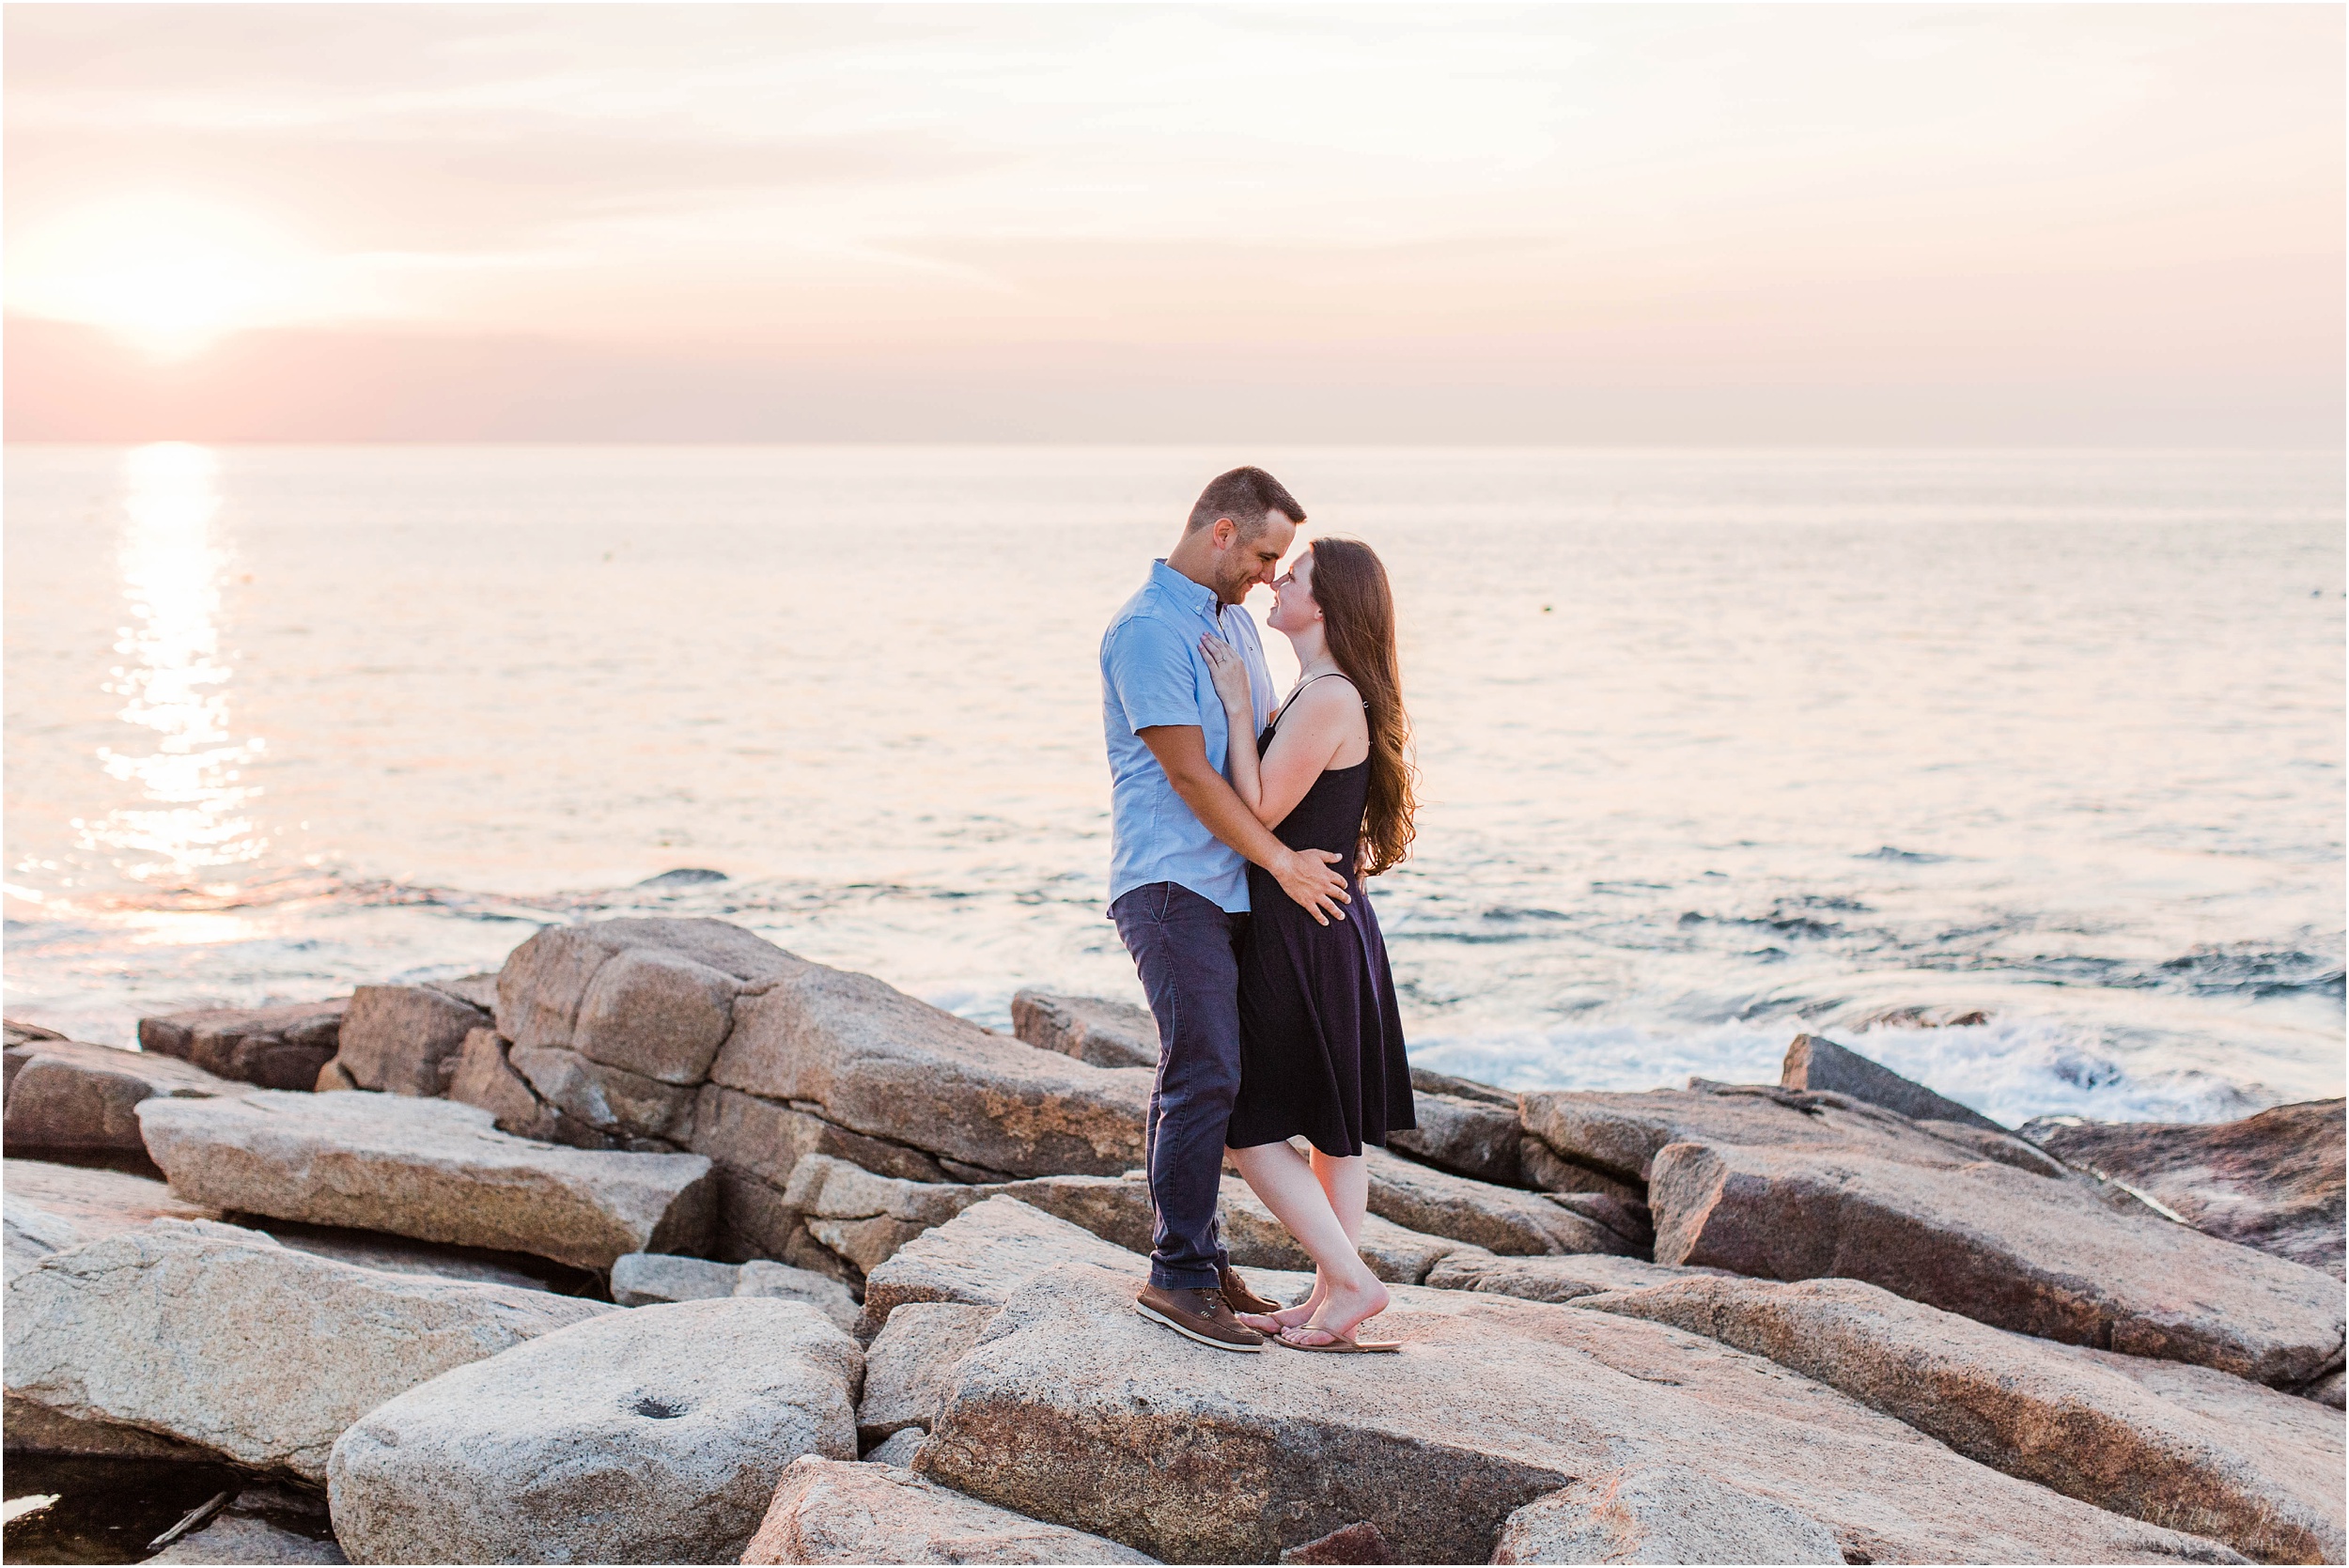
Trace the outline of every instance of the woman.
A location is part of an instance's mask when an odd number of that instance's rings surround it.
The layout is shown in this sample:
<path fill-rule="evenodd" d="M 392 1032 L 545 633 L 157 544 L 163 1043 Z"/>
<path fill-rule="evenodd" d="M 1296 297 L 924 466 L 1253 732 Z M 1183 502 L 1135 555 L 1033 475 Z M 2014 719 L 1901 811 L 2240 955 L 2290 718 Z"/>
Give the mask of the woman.
<path fill-rule="evenodd" d="M 1356 540 L 1319 540 L 1277 582 L 1269 626 L 1288 636 L 1301 667 L 1298 684 L 1260 736 L 1257 748 L 1231 747 L 1231 783 L 1242 800 L 1289 846 L 1336 853 L 1352 898 L 1346 918 L 1323 924 L 1287 897 L 1267 873 L 1250 868 L 1252 915 L 1240 958 L 1241 1082 L 1225 1141 L 1243 1177 L 1316 1263 L 1316 1284 L 1307 1299 L 1280 1312 L 1240 1319 L 1296 1349 L 1343 1353 L 1394 1351 L 1396 1343 L 1361 1342 L 1358 1327 L 1386 1308 L 1390 1296 L 1355 1250 L 1368 1192 L 1362 1147 L 1417 1126 L 1393 986 L 1376 916 L 1359 883 L 1402 861 L 1413 837 L 1413 768 L 1408 757 L 1408 720 L 1402 706 L 1392 593 L 1377 556 Z M 1253 724 L 1246 667 L 1227 644 L 1210 635 L 1201 643 L 1237 736 Z M 1314 1147 L 1309 1162 L 1286 1141 L 1301 1134 Z"/>

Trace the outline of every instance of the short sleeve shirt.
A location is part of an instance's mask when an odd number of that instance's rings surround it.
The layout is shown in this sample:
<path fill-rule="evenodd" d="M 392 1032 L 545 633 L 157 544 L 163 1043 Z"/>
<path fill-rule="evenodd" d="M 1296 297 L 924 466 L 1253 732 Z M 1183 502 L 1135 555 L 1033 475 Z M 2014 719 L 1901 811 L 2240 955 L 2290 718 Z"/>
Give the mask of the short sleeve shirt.
<path fill-rule="evenodd" d="M 1275 695 L 1253 619 L 1242 606 L 1222 606 L 1214 591 L 1157 561 L 1141 589 L 1120 609 L 1104 634 L 1100 649 L 1104 729 L 1112 784 L 1111 903 L 1136 887 L 1160 882 L 1178 883 L 1233 913 L 1250 908 L 1245 861 L 1217 838 L 1186 805 L 1137 732 L 1153 726 L 1186 725 L 1201 728 L 1210 766 L 1225 772 L 1231 740 L 1225 712 L 1198 644 L 1202 633 L 1219 634 L 1240 654 L 1249 674 L 1257 728 L 1272 710 Z"/>

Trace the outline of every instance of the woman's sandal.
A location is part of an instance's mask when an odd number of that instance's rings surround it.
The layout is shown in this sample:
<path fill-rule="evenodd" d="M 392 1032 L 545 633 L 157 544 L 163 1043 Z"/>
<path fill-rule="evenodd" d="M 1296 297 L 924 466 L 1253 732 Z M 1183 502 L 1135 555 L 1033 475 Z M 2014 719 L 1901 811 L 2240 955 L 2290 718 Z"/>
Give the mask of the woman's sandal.
<path fill-rule="evenodd" d="M 1325 1328 L 1309 1325 L 1301 1325 L 1273 1337 L 1274 1342 L 1291 1349 L 1311 1353 L 1347 1354 L 1376 1354 L 1399 1352 L 1402 1347 L 1401 1342 L 1363 1342 L 1345 1339 Z M 1324 1336 L 1330 1343 L 1315 1344 L 1299 1343 L 1287 1337 L 1290 1332 L 1309 1332 Z"/>

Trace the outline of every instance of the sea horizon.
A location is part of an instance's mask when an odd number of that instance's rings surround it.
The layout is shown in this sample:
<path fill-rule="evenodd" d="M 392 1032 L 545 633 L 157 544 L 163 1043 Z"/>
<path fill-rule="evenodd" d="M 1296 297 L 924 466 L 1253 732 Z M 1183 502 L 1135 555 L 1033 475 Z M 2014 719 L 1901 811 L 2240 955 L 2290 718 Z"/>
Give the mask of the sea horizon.
<path fill-rule="evenodd" d="M 2011 1124 L 2042 1113 L 2202 1120 L 2341 1088 L 2340 469 L 2324 450 L 2108 448 L 1349 447 L 1211 443 L 11 443 L 8 475 L 10 1014 L 124 1045 L 138 1015 L 490 969 L 534 924 L 640 911 L 724 917 L 1000 1029 L 1019 986 L 1138 997 L 1101 908 L 1107 796 L 1092 651 L 1102 623 L 1172 536 L 1204 464 L 1261 459 L 1299 490 L 1315 531 L 1359 534 L 1391 556 L 1430 804 L 1418 857 L 1377 885 L 1416 1062 L 1513 1087 L 1654 1087 L 1691 1076 L 1768 1079 L 1794 1032 L 1818 1027 Z M 723 872 L 726 881 L 639 888 L 678 868 Z"/>

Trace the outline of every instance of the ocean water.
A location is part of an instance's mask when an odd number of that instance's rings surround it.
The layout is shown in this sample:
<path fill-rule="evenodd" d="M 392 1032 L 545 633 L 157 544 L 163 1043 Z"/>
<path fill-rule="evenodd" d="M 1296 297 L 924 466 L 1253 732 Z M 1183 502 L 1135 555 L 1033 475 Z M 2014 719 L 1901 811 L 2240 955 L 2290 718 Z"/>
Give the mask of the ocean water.
<path fill-rule="evenodd" d="M 632 911 L 721 916 L 1001 1028 L 1020 985 L 1139 997 L 1102 906 L 1108 830 L 1095 655 L 1100 627 L 1168 544 L 1204 478 L 1239 459 L 1272 467 L 1330 531 L 1371 541 L 1395 578 L 1426 802 L 1415 858 L 1375 884 L 1418 1062 L 1514 1086 L 1641 1088 L 1705 1077 L 1769 1080 L 1793 1032 L 1821 1029 L 2010 1124 L 2037 1113 L 2205 1120 L 2343 1088 L 2343 479 L 2339 454 L 1071 448 L 9 448 L 5 465 L 7 996 L 10 1015 L 122 1043 L 142 1013 L 490 968 L 538 924 Z"/>

